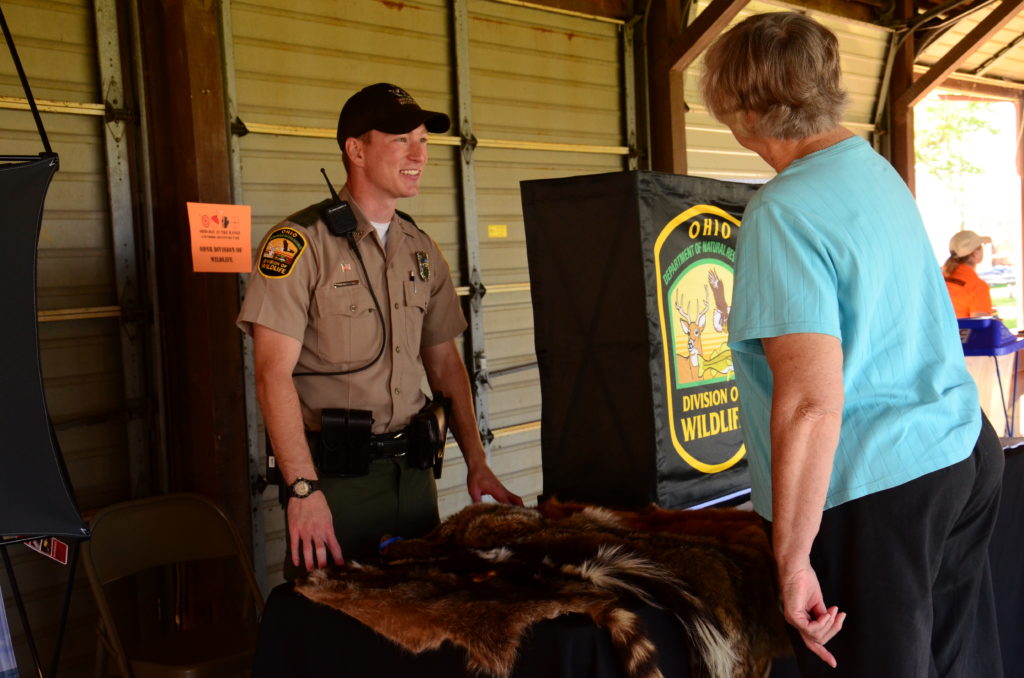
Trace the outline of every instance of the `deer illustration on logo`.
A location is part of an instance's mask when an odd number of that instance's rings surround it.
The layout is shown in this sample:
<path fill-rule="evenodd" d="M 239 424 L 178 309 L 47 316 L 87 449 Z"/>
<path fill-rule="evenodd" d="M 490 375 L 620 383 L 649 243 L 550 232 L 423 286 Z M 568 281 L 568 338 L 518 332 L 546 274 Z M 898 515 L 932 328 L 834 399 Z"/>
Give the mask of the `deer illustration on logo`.
<path fill-rule="evenodd" d="M 690 375 L 690 381 L 695 381 L 701 378 L 699 361 L 703 356 L 702 339 L 701 339 L 706 323 L 706 316 L 710 305 L 707 296 L 707 289 L 705 286 L 705 293 L 704 308 L 697 315 L 695 319 L 691 319 L 689 312 L 689 304 L 684 308 L 685 300 L 684 295 L 680 292 L 674 301 L 675 307 L 680 316 L 680 324 L 683 332 L 687 338 L 687 349 L 686 360 Z"/>

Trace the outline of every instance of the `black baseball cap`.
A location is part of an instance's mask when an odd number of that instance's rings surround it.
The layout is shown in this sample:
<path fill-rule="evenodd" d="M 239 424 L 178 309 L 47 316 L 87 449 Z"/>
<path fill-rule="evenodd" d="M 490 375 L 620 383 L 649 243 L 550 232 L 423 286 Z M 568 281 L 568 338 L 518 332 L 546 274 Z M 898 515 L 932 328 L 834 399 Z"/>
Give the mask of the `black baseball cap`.
<path fill-rule="evenodd" d="M 403 134 L 416 128 L 423 123 L 430 133 L 444 133 L 450 128 L 450 119 L 445 113 L 423 110 L 404 89 L 390 83 L 378 83 L 366 87 L 350 97 L 344 105 L 339 116 L 337 135 L 338 142 L 343 152 L 346 138 L 357 137 L 371 130 L 376 130 L 392 134 Z"/>

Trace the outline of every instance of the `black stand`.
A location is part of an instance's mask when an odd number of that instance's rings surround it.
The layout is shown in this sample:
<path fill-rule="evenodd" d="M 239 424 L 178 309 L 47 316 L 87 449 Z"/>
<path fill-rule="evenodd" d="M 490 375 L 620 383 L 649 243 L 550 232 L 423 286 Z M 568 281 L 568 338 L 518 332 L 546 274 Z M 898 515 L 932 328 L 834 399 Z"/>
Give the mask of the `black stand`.
<path fill-rule="evenodd" d="M 521 189 L 542 400 L 542 448 L 544 496 L 607 506 L 641 507 L 654 502 L 665 508 L 688 508 L 748 495 L 750 485 L 738 415 L 738 395 L 726 339 L 740 216 L 757 186 L 654 172 L 624 172 L 522 182 Z"/>
<path fill-rule="evenodd" d="M 70 556 L 68 564 L 68 573 L 61 613 L 58 623 L 50 673 L 44 673 L 27 614 L 7 548 L 11 545 L 31 540 L 31 537 L 6 541 L 0 547 L 5 568 L 25 635 L 27 644 L 38 676 L 42 677 L 47 676 L 56 677 L 70 605 L 76 573 L 80 541 L 72 541 L 70 545 Z"/>
<path fill-rule="evenodd" d="M 0 155 L 0 215 L 6 254 L 12 259 L 0 269 L 0 285 L 6 293 L 0 298 L 0 316 L 8 322 L 3 344 L 5 360 L 0 363 L 0 425 L 5 433 L 0 452 L 0 535 L 13 537 L 0 542 L 5 567 L 38 676 L 45 676 L 7 549 L 10 544 L 58 536 L 70 543 L 69 571 L 49 676 L 56 676 L 72 593 L 80 542 L 90 536 L 78 510 L 56 436 L 50 422 L 40 368 L 36 299 L 36 254 L 44 201 L 51 180 L 58 167 L 58 157 L 52 151 L 5 18 L 0 9 L 0 25 L 34 117 L 45 151 L 36 156 Z"/>

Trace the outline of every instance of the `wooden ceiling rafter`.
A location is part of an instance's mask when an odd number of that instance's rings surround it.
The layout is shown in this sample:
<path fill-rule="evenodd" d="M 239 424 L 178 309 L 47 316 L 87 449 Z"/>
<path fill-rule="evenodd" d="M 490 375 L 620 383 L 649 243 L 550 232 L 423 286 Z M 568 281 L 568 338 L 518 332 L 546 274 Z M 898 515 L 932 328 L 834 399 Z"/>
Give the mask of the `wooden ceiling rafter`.
<path fill-rule="evenodd" d="M 683 31 L 673 42 L 670 48 L 668 59 L 671 72 L 682 72 L 710 45 L 749 2 L 749 0 L 713 0 Z"/>
<path fill-rule="evenodd" d="M 1002 2 L 958 43 L 941 58 L 923 75 L 915 80 L 911 86 L 894 102 L 898 108 L 905 109 L 913 106 L 927 95 L 933 89 L 954 73 L 967 59 L 1004 27 L 1024 8 L 1024 0 L 1002 0 Z"/>

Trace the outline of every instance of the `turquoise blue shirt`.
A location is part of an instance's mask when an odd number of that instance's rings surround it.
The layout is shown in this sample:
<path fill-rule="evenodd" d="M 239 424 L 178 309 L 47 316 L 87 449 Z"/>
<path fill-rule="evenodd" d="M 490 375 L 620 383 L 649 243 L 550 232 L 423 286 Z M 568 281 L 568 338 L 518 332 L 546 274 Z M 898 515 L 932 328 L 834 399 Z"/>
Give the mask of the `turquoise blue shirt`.
<path fill-rule="evenodd" d="M 752 477 L 754 509 L 771 520 L 770 429 L 772 378 L 760 339 L 793 333 L 823 333 L 841 339 L 845 401 L 841 429 L 825 509 L 887 489 L 963 460 L 971 453 L 980 431 L 980 408 L 976 387 L 966 369 L 955 316 L 913 197 L 891 165 L 857 136 L 793 162 L 756 194 L 746 208 L 739 235 L 733 304 L 729 320 L 729 338 L 741 398 L 740 413 Z"/>

